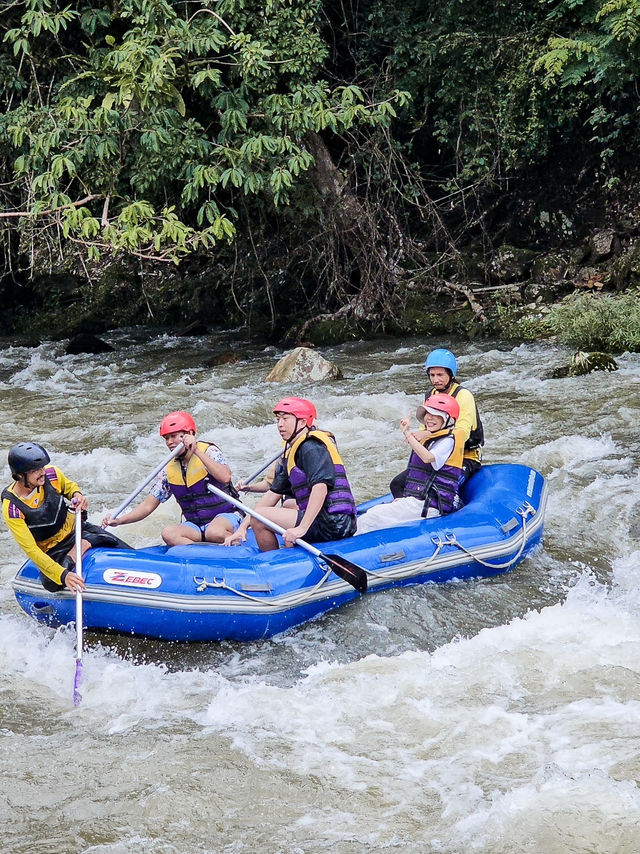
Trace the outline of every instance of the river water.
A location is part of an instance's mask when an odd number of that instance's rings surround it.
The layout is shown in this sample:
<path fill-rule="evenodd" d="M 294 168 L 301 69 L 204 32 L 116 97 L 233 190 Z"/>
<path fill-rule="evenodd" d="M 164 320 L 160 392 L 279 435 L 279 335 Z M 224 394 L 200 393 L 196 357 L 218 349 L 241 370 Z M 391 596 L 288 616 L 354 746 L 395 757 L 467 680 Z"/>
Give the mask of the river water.
<path fill-rule="evenodd" d="M 458 343 L 460 376 L 479 401 L 487 434 L 486 461 L 527 462 L 548 477 L 550 491 L 544 547 L 501 578 L 380 592 L 269 641 L 247 644 L 183 644 L 87 634 L 82 705 L 72 707 L 75 632 L 50 630 L 28 619 L 16 605 L 9 583 L 22 559 L 6 528 L 0 531 L 0 775 L 1 852 L 186 854 L 260 852 L 356 854 L 360 852 L 634 852 L 640 849 L 640 513 L 637 508 L 640 355 L 622 355 L 617 372 L 574 379 L 548 379 L 552 367 L 568 362 L 570 352 L 551 343 L 513 347 Z M 124 331 L 108 337 L 117 351 L 97 356 L 66 356 L 60 343 L 0 349 L 0 404 L 4 447 L 27 438 L 43 442 L 56 464 L 83 486 L 90 500 L 90 521 L 100 522 L 167 454 L 156 427 L 168 410 L 192 411 L 202 437 L 221 445 L 237 477 L 246 476 L 279 448 L 270 408 L 280 396 L 299 393 L 316 401 L 320 425 L 336 433 L 358 502 L 380 493 L 405 461 L 397 421 L 415 407 L 426 384 L 421 365 L 428 350 L 451 342 L 418 340 L 350 343 L 324 352 L 342 367 L 344 380 L 302 387 L 264 384 L 264 377 L 281 353 L 219 338 L 179 339 Z M 160 528 L 178 516 L 170 501 L 145 521 L 117 531 L 137 547 L 158 542 Z M 204 367 L 223 344 L 236 351 L 237 363 Z"/>

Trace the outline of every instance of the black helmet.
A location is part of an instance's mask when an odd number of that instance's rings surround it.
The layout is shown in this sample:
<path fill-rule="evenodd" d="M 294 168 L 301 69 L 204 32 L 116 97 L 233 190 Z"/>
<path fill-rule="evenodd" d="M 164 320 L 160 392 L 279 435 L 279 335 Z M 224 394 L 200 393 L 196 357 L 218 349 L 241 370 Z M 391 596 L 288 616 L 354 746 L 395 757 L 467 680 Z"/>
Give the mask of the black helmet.
<path fill-rule="evenodd" d="M 47 452 L 40 444 L 33 442 L 20 442 L 12 447 L 8 454 L 8 462 L 11 472 L 14 477 L 34 469 L 42 468 L 50 462 L 50 458 Z"/>

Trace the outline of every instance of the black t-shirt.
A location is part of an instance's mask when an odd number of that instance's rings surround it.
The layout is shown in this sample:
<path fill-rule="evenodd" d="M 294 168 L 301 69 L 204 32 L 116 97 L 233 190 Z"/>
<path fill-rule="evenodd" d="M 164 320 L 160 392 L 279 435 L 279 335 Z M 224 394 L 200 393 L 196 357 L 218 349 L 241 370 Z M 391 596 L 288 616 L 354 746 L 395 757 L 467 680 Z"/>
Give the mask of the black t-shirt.
<path fill-rule="evenodd" d="M 295 461 L 297 466 L 305 472 L 310 489 L 318 483 L 325 483 L 329 491 L 335 484 L 335 468 L 328 449 L 322 441 L 309 435 L 297 449 Z M 291 485 L 285 466 L 279 466 L 270 489 L 273 493 L 282 494 L 292 494 Z"/>

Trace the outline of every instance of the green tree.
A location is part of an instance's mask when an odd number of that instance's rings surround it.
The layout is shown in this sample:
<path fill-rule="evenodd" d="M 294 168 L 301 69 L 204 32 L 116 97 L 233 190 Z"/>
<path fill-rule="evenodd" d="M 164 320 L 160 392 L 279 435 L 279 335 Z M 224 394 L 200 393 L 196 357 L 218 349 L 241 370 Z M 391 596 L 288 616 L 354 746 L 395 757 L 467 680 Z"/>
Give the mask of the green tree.
<path fill-rule="evenodd" d="M 328 52 L 319 29 L 320 0 L 236 0 L 181 2 L 177 0 L 82 0 L 70 6 L 56 0 L 14 0 L 5 21 L 2 57 L 4 114 L 0 120 L 0 153 L 5 177 L 5 220 L 25 219 L 87 249 L 90 259 L 104 251 L 133 253 L 143 258 L 176 261 L 187 253 L 235 238 L 238 205 L 244 197 L 259 196 L 275 208 L 288 205 L 314 161 L 305 140 L 309 133 L 344 131 L 357 124 L 387 123 L 401 95 L 391 92 L 378 104 L 367 103 L 357 86 L 330 85 L 318 75 Z"/>
<path fill-rule="evenodd" d="M 598 146 L 601 160 L 604 166 L 610 165 L 614 155 L 638 140 L 638 95 L 637 82 L 640 71 L 639 35 L 640 31 L 640 0 L 548 0 L 548 19 L 554 26 L 554 33 L 548 40 L 547 49 L 538 59 L 535 67 L 549 90 L 561 89 L 570 97 L 578 97 L 585 107 L 587 125 L 591 131 L 591 141 Z M 612 176 L 609 183 L 618 183 L 618 178 Z"/>

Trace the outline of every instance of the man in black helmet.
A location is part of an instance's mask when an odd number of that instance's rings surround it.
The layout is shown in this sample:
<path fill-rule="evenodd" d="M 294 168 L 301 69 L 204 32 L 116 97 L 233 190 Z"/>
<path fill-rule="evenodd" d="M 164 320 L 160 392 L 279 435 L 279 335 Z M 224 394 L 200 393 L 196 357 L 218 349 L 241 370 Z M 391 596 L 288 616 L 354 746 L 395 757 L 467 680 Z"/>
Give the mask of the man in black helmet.
<path fill-rule="evenodd" d="M 42 446 L 34 442 L 21 442 L 10 448 L 8 462 L 14 482 L 2 491 L 2 515 L 10 531 L 27 556 L 40 570 L 42 584 L 47 590 L 56 591 L 67 588 L 73 592 L 85 590 L 85 585 L 75 571 L 75 511 L 85 512 L 89 502 L 78 485 L 65 476 L 61 470 L 50 464 L 50 457 Z M 92 546 L 128 547 L 122 540 L 83 520 L 82 527 L 82 553 Z"/>

